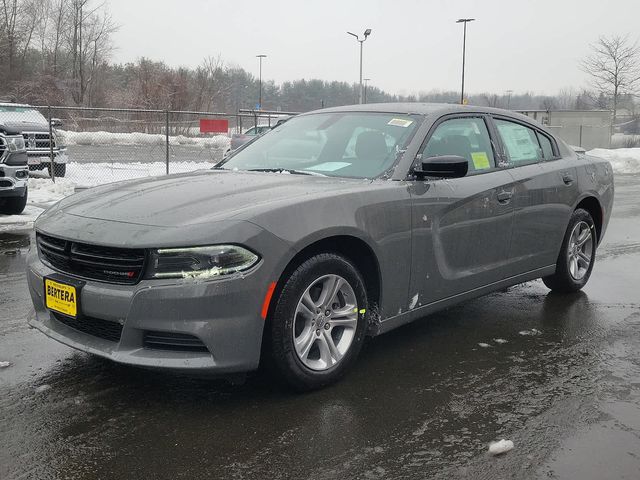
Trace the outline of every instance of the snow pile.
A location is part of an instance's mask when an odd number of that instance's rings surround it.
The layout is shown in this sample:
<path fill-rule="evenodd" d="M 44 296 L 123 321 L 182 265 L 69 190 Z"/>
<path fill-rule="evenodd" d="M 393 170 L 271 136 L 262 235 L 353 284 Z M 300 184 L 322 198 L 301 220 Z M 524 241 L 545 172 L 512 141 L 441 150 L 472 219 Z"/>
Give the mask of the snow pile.
<path fill-rule="evenodd" d="M 6 361 L 0 361 L 0 368 L 6 368 L 10 366 L 11 364 L 10 362 Z"/>
<path fill-rule="evenodd" d="M 514 448 L 514 443 L 510 440 L 501 439 L 500 441 L 491 443 L 489 446 L 489 453 L 492 455 L 499 455 L 508 452 Z"/>
<path fill-rule="evenodd" d="M 75 193 L 76 183 L 66 178 L 58 178 L 54 184 L 49 178 L 30 178 L 28 182 L 28 203 L 44 207 L 49 206 L 63 198 Z"/>
<path fill-rule="evenodd" d="M 165 145 L 166 137 L 162 134 L 151 134 L 139 132 L 125 133 L 116 133 L 103 131 L 89 132 L 76 132 L 72 131 L 58 130 L 57 133 L 61 138 L 62 142 L 66 145 L 98 146 L 103 145 L 144 145 L 148 146 L 161 145 Z M 230 143 L 230 138 L 225 135 L 220 135 L 204 137 L 190 137 L 179 135 L 177 136 L 169 136 L 169 141 L 170 145 L 188 145 L 211 149 L 228 150 Z"/>
<path fill-rule="evenodd" d="M 614 173 L 619 174 L 627 174 L 640 173 L 640 148 L 631 148 L 605 149 L 597 148 L 587 152 L 588 155 L 596 156 L 607 160 L 611 163 Z"/>

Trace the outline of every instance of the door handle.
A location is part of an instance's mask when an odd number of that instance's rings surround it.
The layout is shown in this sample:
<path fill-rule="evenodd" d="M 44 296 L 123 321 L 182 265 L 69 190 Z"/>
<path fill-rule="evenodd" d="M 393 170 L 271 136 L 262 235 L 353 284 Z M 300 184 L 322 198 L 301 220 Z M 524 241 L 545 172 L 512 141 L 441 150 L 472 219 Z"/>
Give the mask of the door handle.
<path fill-rule="evenodd" d="M 509 191 L 503 190 L 497 194 L 497 199 L 499 203 L 508 203 L 511 199 L 513 196 L 513 191 Z"/>
<path fill-rule="evenodd" d="M 574 180 L 573 176 L 568 173 L 563 173 L 562 176 L 563 181 L 566 185 L 570 185 L 572 184 Z"/>

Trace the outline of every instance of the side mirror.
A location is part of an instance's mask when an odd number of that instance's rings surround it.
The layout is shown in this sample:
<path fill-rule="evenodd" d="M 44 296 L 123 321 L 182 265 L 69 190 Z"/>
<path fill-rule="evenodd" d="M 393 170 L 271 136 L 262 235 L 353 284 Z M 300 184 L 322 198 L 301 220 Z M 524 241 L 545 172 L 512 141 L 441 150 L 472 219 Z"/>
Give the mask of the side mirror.
<path fill-rule="evenodd" d="M 442 156 L 430 157 L 421 159 L 421 169 L 414 169 L 414 174 L 419 178 L 429 177 L 450 178 L 458 178 L 466 176 L 468 172 L 468 163 L 466 159 L 460 156 L 452 155 L 446 155 Z"/>
<path fill-rule="evenodd" d="M 63 123 L 61 119 L 57 118 L 51 118 L 50 123 L 51 121 L 51 126 L 54 128 L 61 128 L 63 125 Z"/>

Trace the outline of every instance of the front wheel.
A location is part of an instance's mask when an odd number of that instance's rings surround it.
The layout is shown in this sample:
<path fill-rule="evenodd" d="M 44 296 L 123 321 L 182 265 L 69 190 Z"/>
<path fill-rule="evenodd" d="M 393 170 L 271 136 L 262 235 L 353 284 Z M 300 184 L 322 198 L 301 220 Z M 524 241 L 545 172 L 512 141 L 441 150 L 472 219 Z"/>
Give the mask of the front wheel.
<path fill-rule="evenodd" d="M 287 383 L 296 389 L 304 391 L 320 388 L 337 381 L 355 361 L 363 344 L 366 330 L 366 320 L 367 298 L 365 284 L 359 272 L 349 260 L 337 254 L 324 253 L 313 256 L 301 264 L 286 280 L 273 310 L 271 321 L 271 352 L 277 372 Z"/>
<path fill-rule="evenodd" d="M 595 225 L 590 213 L 583 209 L 577 209 L 572 215 L 566 232 L 556 266 L 555 274 L 542 278 L 545 285 L 552 290 L 565 293 L 578 291 L 585 286 L 591 274 L 595 261 L 597 238 Z"/>

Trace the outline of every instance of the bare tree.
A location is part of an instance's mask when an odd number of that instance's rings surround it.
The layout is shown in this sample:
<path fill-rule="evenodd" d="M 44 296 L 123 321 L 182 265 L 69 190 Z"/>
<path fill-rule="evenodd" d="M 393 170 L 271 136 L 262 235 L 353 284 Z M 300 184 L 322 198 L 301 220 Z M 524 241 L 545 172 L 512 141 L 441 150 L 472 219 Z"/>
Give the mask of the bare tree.
<path fill-rule="evenodd" d="M 496 94 L 492 94 L 486 93 L 481 95 L 485 104 L 490 107 L 499 107 L 500 97 Z"/>
<path fill-rule="evenodd" d="M 613 123 L 616 124 L 617 111 L 621 95 L 636 93 L 640 84 L 640 49 L 637 42 L 631 42 L 627 35 L 623 36 L 615 35 L 611 37 L 602 36 L 595 44 L 591 45 L 592 53 L 582 61 L 581 67 L 590 76 L 594 87 L 602 97 L 611 99 L 613 114 Z"/>

